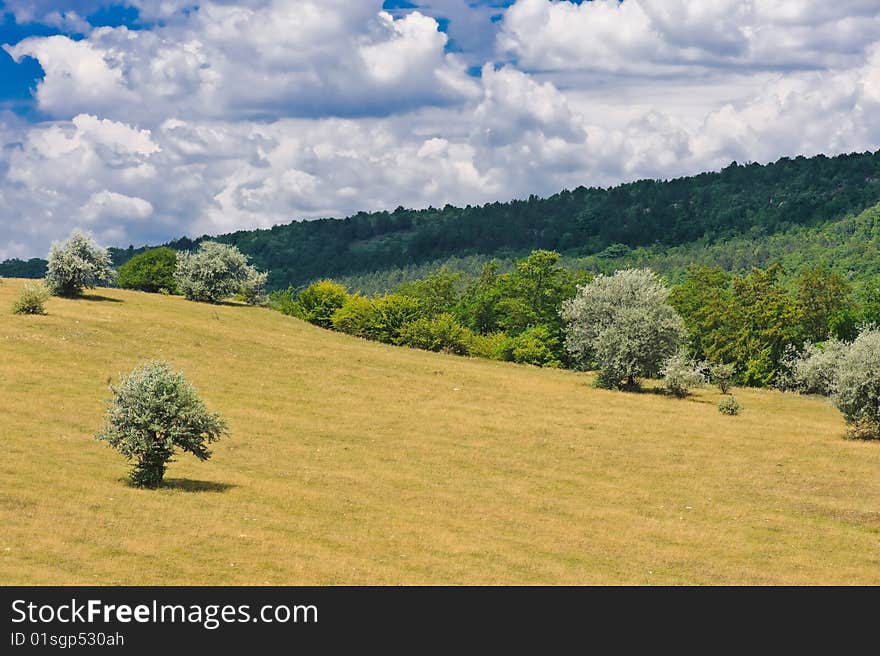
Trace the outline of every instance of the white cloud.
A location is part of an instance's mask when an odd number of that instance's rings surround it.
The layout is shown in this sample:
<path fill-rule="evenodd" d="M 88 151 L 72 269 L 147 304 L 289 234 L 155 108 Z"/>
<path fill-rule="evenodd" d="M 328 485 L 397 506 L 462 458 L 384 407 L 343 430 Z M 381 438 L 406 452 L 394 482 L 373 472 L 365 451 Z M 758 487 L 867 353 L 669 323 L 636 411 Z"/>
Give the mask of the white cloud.
<path fill-rule="evenodd" d="M 349 215 L 356 211 L 488 202 L 584 185 L 606 185 L 643 177 L 672 177 L 725 166 L 731 159 L 766 161 L 785 155 L 876 149 L 880 143 L 880 6 L 873 2 L 640 0 L 582 3 L 519 0 L 506 14 L 498 41 L 504 62 L 488 61 L 478 79 L 463 73 L 474 53 L 451 54 L 434 18 L 410 10 L 385 14 L 378 0 L 254 0 L 245 4 L 211 1 L 185 16 L 156 1 L 148 10 L 168 17 L 163 27 L 139 30 L 97 28 L 79 42 L 65 37 L 31 38 L 8 48 L 14 57 L 35 56 L 47 72 L 38 90 L 39 107 L 56 119 L 35 125 L 0 113 L 0 257 L 40 255 L 75 226 L 90 228 L 105 244 L 155 243 L 183 235 L 211 234 L 308 218 Z M 432 12 L 462 16 L 467 8 L 461 0 L 419 2 Z"/>
<path fill-rule="evenodd" d="M 420 106 L 460 103 L 477 93 L 477 85 L 466 73 L 464 63 L 444 51 L 446 40 L 435 19 L 413 12 L 396 20 L 381 10 L 381 0 L 360 0 L 357 4 L 341 0 L 273 0 L 255 7 L 206 2 L 186 18 L 149 30 L 99 27 L 79 42 L 62 35 L 29 38 L 6 49 L 16 61 L 33 56 L 46 71 L 36 90 L 40 109 L 58 118 L 81 112 L 92 112 L 116 120 L 149 122 L 177 115 L 211 118 L 345 115 L 383 115 Z"/>
<path fill-rule="evenodd" d="M 793 68 L 810 69 L 857 65 L 880 32 L 880 6 L 873 0 L 782 0 L 710 0 L 699 2 L 689 0 L 595 0 L 578 4 L 564 0 L 518 0 L 506 14 L 498 41 L 501 50 L 514 57 L 520 65 L 530 70 L 573 70 L 609 73 L 668 75 L 685 70 L 726 68 L 769 69 Z"/>

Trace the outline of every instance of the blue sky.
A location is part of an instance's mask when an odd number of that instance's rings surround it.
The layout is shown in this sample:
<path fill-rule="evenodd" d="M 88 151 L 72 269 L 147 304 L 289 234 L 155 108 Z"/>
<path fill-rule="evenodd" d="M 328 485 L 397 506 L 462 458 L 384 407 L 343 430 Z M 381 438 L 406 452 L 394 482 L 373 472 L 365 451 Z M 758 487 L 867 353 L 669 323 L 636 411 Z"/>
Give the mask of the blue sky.
<path fill-rule="evenodd" d="M 579 185 L 608 185 L 645 177 L 663 178 L 721 168 L 731 161 L 768 161 L 788 155 L 876 150 L 880 141 L 880 5 L 874 0 L 771 2 L 764 0 L 513 0 L 507 1 L 425 0 L 386 2 L 374 0 L 131 0 L 124 4 L 87 0 L 5 0 L 0 33 L 0 258 L 44 255 L 51 242 L 80 227 L 103 243 L 124 246 L 392 207 L 479 203 L 554 192 Z"/>

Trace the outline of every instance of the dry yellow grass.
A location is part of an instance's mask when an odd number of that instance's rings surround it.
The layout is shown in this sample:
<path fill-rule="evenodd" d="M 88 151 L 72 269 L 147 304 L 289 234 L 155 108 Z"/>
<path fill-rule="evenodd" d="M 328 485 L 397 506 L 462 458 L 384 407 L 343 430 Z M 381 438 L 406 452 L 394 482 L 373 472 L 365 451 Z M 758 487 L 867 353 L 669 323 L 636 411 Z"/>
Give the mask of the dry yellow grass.
<path fill-rule="evenodd" d="M 592 390 L 587 375 L 445 356 L 365 342 L 323 330 L 264 309 L 194 304 L 179 298 L 100 289 L 90 300 L 50 299 L 45 317 L 13 316 L 9 309 L 22 283 L 8 279 L 0 284 L 0 576 L 2 584 L 577 584 L 880 583 L 880 445 L 845 441 L 842 418 L 825 401 L 765 391 L 736 390 L 745 410 L 740 417 L 723 417 L 715 408 L 720 395 L 708 389 L 687 400 Z M 233 434 L 206 464 L 184 456 L 169 469 L 170 488 L 147 492 L 126 486 L 124 459 L 91 437 L 102 421 L 108 382 L 149 358 L 167 358 L 196 384 L 210 408 L 225 414 Z"/>

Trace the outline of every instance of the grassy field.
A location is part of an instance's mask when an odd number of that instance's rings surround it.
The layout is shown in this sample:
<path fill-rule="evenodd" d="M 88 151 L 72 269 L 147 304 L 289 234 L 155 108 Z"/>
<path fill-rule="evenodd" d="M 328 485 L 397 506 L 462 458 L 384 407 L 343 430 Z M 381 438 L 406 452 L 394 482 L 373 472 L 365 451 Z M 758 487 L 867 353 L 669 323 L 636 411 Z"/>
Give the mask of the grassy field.
<path fill-rule="evenodd" d="M 745 410 L 738 418 L 717 412 L 718 392 L 706 388 L 684 402 L 653 394 L 612 393 L 591 388 L 589 375 L 460 358 L 380 345 L 329 332 L 262 308 L 193 304 L 179 298 L 100 289 L 85 300 L 50 299 L 47 317 L 13 316 L 9 309 L 22 281 L 3 280 L 0 289 L 0 584 L 583 584 L 880 583 L 880 445 L 843 440 L 843 419 L 826 401 L 769 391 L 735 390 Z M 126 461 L 92 436 L 101 424 L 110 381 L 150 357 L 168 359 L 196 384 L 210 408 L 225 414 L 233 434 L 205 464 L 185 455 L 168 470 L 168 487 L 150 492 L 126 486 Z"/>

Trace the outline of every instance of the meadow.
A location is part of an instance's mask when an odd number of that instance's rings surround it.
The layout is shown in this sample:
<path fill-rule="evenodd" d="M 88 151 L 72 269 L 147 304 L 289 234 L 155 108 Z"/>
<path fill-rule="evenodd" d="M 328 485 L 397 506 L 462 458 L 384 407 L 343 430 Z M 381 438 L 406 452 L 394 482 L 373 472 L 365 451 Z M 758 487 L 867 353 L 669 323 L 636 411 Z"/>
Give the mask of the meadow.
<path fill-rule="evenodd" d="M 719 391 L 707 387 L 682 401 L 651 392 L 627 393 L 594 389 L 591 374 L 423 352 L 356 339 L 259 307 L 196 304 L 178 297 L 107 289 L 91 290 L 83 300 L 49 299 L 47 316 L 14 316 L 10 309 L 24 281 L 4 279 L 0 289 L 0 584 L 16 584 L 879 584 L 880 579 L 880 444 L 845 440 L 843 418 L 826 400 L 767 390 L 734 390 L 744 409 L 736 418 L 718 413 Z M 215 446 L 213 458 L 205 464 L 185 455 L 169 467 L 166 486 L 157 490 L 134 489 L 126 483 L 127 465 L 118 453 L 93 438 L 103 419 L 109 384 L 147 359 L 165 359 L 187 374 L 210 408 L 225 415 L 233 435 Z"/>

